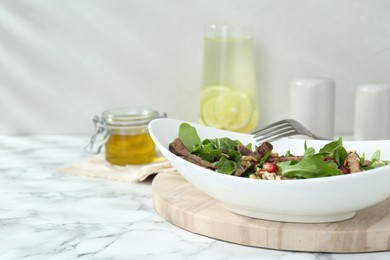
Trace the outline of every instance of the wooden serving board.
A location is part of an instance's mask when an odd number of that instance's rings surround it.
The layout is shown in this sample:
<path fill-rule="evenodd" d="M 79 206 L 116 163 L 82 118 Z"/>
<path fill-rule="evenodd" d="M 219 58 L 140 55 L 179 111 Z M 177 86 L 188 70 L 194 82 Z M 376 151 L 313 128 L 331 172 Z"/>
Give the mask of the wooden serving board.
<path fill-rule="evenodd" d="M 312 252 L 328 252 L 341 253 L 364 252 L 385 251 L 390 250 L 390 198 L 369 208 L 360 211 L 351 219 L 344 221 L 332 223 L 312 224 L 291 223 L 262 220 L 243 216 L 233 213 L 224 208 L 223 204 L 200 191 L 189 183 L 180 174 L 159 174 L 154 179 L 152 185 L 155 210 L 165 219 L 175 225 L 189 231 L 213 238 L 243 245 L 273 249 Z"/>

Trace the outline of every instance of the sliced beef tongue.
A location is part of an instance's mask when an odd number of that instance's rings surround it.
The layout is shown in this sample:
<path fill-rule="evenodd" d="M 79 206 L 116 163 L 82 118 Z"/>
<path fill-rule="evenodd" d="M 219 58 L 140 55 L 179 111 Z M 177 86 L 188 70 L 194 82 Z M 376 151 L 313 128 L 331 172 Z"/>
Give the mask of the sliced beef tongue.
<path fill-rule="evenodd" d="M 267 153 L 273 149 L 273 148 L 272 144 L 268 142 L 264 142 L 258 147 L 256 147 L 256 149 L 251 155 L 243 156 L 243 159 L 241 163 L 238 167 L 235 173 L 236 176 L 240 176 L 254 169 L 254 168 L 258 163 Z"/>
<path fill-rule="evenodd" d="M 249 156 L 249 155 L 253 156 L 254 152 L 249 148 L 243 145 L 239 145 L 239 151 L 241 154 L 241 155 L 245 156 Z"/>
<path fill-rule="evenodd" d="M 273 147 L 273 145 L 272 144 L 268 142 L 264 142 L 258 147 L 256 149 L 254 153 L 254 157 L 259 161 L 270 151 L 272 151 Z"/>
<path fill-rule="evenodd" d="M 244 146 L 239 147 L 240 152 L 243 156 L 242 155 L 242 160 L 235 173 L 236 176 L 240 176 L 252 170 L 258 163 L 267 153 L 273 149 L 272 144 L 266 142 L 261 145 L 254 151 Z M 195 155 L 188 151 L 180 139 L 176 138 L 169 146 L 169 150 L 176 155 L 181 157 L 186 160 L 205 168 L 213 169 L 214 170 L 217 168 L 211 163 Z"/>
<path fill-rule="evenodd" d="M 189 151 L 187 149 L 179 138 L 176 138 L 169 146 L 169 150 L 176 155 L 181 157 L 186 160 L 205 168 L 214 169 L 216 169 L 216 167 L 212 165 L 213 164 L 193 154 Z"/>

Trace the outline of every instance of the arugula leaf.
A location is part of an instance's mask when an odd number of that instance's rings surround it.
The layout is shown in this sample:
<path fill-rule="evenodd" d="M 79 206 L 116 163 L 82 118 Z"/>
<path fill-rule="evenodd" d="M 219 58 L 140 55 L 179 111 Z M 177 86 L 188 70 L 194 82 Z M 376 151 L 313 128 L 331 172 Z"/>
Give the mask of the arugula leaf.
<path fill-rule="evenodd" d="M 348 153 L 344 147 L 342 146 L 338 146 L 334 151 L 333 156 L 332 156 L 338 165 L 343 165 L 347 157 Z"/>
<path fill-rule="evenodd" d="M 271 150 L 267 152 L 260 160 L 258 164 L 260 167 L 264 164 L 272 152 L 272 150 Z"/>
<path fill-rule="evenodd" d="M 378 150 L 374 152 L 371 158 L 372 163 L 373 162 L 381 160 L 380 159 L 380 153 L 381 155 L 380 150 Z"/>
<path fill-rule="evenodd" d="M 322 148 L 321 148 L 319 152 L 322 153 L 327 153 L 329 154 L 333 152 L 337 147 L 342 146 L 342 139 L 340 136 L 339 139 L 335 141 L 325 144 L 326 145 Z"/>
<path fill-rule="evenodd" d="M 289 178 L 311 178 L 331 176 L 340 175 L 343 173 L 337 168 L 337 164 L 331 161 L 325 162 L 321 159 L 317 157 L 313 157 L 311 158 L 305 159 L 301 161 L 293 161 L 283 162 L 276 164 L 278 165 L 279 173 Z"/>
<path fill-rule="evenodd" d="M 305 140 L 304 147 L 304 153 L 303 160 L 299 161 L 291 161 L 278 163 L 278 169 L 279 173 L 287 177 L 292 178 L 311 178 L 331 176 L 338 175 L 342 174 L 338 167 L 345 159 L 347 155 L 346 149 L 342 146 L 342 139 L 340 138 L 337 140 L 329 143 L 320 149 L 319 153 L 316 153 L 315 149 L 311 147 L 308 147 Z M 336 162 L 330 161 L 324 161 L 324 157 L 329 157 L 333 158 Z"/>
<path fill-rule="evenodd" d="M 222 151 L 216 148 L 215 147 L 208 139 L 205 139 L 202 143 L 194 147 L 194 148 L 192 151 L 192 153 L 198 156 L 207 161 L 212 162 L 218 161 L 221 157 L 222 155 Z"/>
<path fill-rule="evenodd" d="M 237 141 L 224 137 L 225 138 L 207 139 L 203 140 L 203 142 L 197 145 L 193 148 L 191 152 L 196 155 L 207 161 L 211 162 L 215 162 L 219 160 L 223 156 L 238 163 L 241 162 L 242 155 L 239 151 L 239 146 L 241 143 Z"/>
<path fill-rule="evenodd" d="M 179 138 L 183 143 L 187 150 L 192 151 L 193 148 L 201 142 L 200 138 L 197 133 L 196 128 L 192 126 L 187 123 L 182 123 L 179 128 Z"/>
<path fill-rule="evenodd" d="M 238 150 L 238 147 L 240 143 L 239 141 L 233 140 L 229 138 L 225 137 L 221 138 L 217 138 L 212 140 L 211 141 L 215 143 L 215 147 L 218 149 L 221 149 L 222 151 L 227 153 L 229 150 L 233 149 Z"/>
<path fill-rule="evenodd" d="M 305 146 L 304 159 L 308 159 L 312 158 L 315 154 L 315 149 L 311 147 L 307 147 Z"/>
<path fill-rule="evenodd" d="M 365 160 L 365 153 L 362 153 L 361 157 L 360 155 L 360 163 L 359 161 L 360 165 L 364 165 L 363 164 Z"/>
<path fill-rule="evenodd" d="M 228 154 L 226 155 L 228 155 L 228 159 L 229 159 L 236 162 L 236 163 L 240 163 L 242 159 L 242 155 L 241 154 L 238 150 L 232 150 L 234 149 L 230 150 L 229 150 Z"/>
<path fill-rule="evenodd" d="M 208 161 L 214 164 L 217 168 L 217 172 L 228 174 L 234 174 L 242 160 L 242 156 L 239 150 L 239 146 L 242 145 L 240 141 L 231 139 L 226 137 L 221 138 L 209 139 L 205 139 L 201 141 L 197 133 L 196 129 L 187 123 L 181 123 L 179 130 L 179 137 L 185 146 L 191 153 L 196 155 L 203 159 Z"/>
<path fill-rule="evenodd" d="M 234 174 L 238 166 L 238 165 L 235 161 L 229 160 L 224 157 L 221 157 L 219 161 L 214 164 L 217 168 L 216 170 L 217 172 L 231 175 Z"/>
<path fill-rule="evenodd" d="M 380 160 L 380 150 L 376 150 L 378 151 L 374 152 L 371 158 L 371 160 L 368 166 L 364 167 L 365 170 L 368 170 L 377 168 L 388 165 L 389 163 L 389 161 Z"/>
<path fill-rule="evenodd" d="M 329 157 L 333 158 L 338 165 L 342 165 L 344 162 L 347 156 L 347 152 L 343 145 L 341 136 L 338 140 L 331 142 L 327 144 L 322 148 L 319 150 L 319 154 L 325 157 Z"/>

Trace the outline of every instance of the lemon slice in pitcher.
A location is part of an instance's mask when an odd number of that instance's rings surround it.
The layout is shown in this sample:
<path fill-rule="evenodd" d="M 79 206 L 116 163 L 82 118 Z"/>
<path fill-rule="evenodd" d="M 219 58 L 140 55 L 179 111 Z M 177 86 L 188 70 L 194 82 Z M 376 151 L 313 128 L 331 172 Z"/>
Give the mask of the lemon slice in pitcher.
<path fill-rule="evenodd" d="M 232 91 L 231 88 L 225 86 L 221 86 L 215 85 L 217 86 L 210 86 L 203 89 L 200 94 L 201 103 L 200 112 L 200 119 L 203 124 L 214 127 L 218 128 L 222 128 L 221 123 L 220 125 L 218 121 L 215 112 L 215 105 L 217 98 L 221 95 Z"/>
<path fill-rule="evenodd" d="M 217 97 L 222 94 L 233 91 L 232 90 L 232 89 L 226 86 L 214 85 L 216 86 L 209 86 L 205 88 L 201 91 L 200 96 L 202 102 L 208 100 L 206 99 Z"/>
<path fill-rule="evenodd" d="M 201 106 L 201 120 L 203 124 L 217 128 L 221 128 L 221 125 L 219 124 L 215 114 L 215 103 L 217 99 L 217 97 L 211 97 L 204 101 Z"/>
<path fill-rule="evenodd" d="M 223 128 L 230 130 L 239 130 L 243 128 L 251 121 L 253 108 L 252 103 L 250 99 L 246 94 L 236 91 L 232 91 L 221 95 L 215 100 L 215 118 Z"/>
<path fill-rule="evenodd" d="M 210 86 L 201 91 L 201 101 L 200 118 L 202 123 L 213 127 L 240 131 L 247 128 L 247 126 L 252 121 L 253 107 L 251 100 L 247 95 L 241 92 L 235 91 L 228 87 L 222 86 Z"/>

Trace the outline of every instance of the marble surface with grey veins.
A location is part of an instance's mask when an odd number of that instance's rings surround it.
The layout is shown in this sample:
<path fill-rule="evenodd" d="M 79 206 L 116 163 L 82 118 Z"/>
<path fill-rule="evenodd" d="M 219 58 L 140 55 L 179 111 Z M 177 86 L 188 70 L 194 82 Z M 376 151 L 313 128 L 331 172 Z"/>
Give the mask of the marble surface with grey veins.
<path fill-rule="evenodd" d="M 161 218 L 153 208 L 151 181 L 138 184 L 123 183 L 77 176 L 68 176 L 58 172 L 58 168 L 64 165 L 87 159 L 91 155 L 84 152 L 82 148 L 88 141 L 88 136 L 35 135 L 31 136 L 1 136 L 0 138 L 0 259 L 165 259 L 291 259 L 310 260 L 325 259 L 329 260 L 390 259 L 390 252 L 384 252 L 360 254 L 330 254 L 281 251 L 243 246 L 217 240 L 188 232 L 175 226 Z"/>

